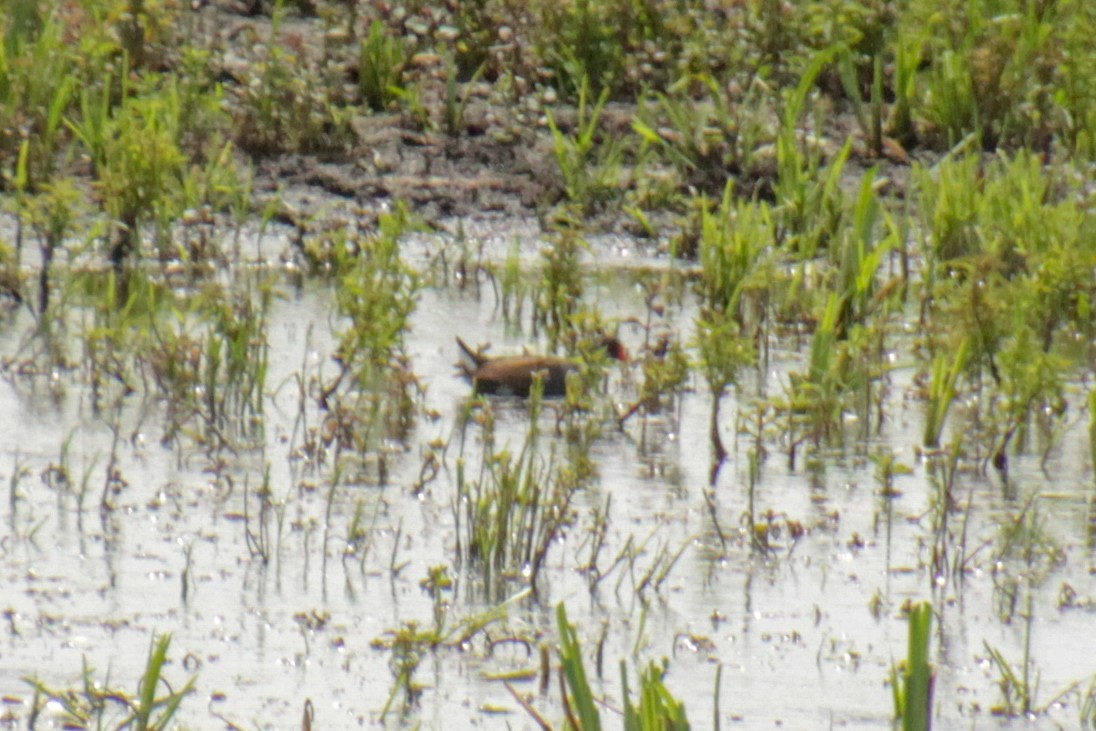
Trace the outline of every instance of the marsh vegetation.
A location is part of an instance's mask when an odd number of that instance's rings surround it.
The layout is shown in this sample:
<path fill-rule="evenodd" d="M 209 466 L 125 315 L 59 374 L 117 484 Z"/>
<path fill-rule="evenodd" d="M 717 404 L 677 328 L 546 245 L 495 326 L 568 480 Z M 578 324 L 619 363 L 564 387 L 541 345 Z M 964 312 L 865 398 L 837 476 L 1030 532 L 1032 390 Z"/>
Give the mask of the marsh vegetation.
<path fill-rule="evenodd" d="M 300 728 L 505 726 L 522 728 L 857 727 L 1096 727 L 1096 662 L 1083 639 L 1096 630 L 1096 475 L 1096 215 L 1096 5 L 1086 0 L 683 2 L 616 0 L 365 3 L 0 0 L 0 437 L 7 490 L 0 539 L 5 645 L 0 657 L 0 718 L 27 728 Z M 532 349 L 575 359 L 563 398 L 478 398 L 456 374 L 456 335 L 495 354 Z M 617 363 L 598 344 L 614 334 L 634 356 Z"/>

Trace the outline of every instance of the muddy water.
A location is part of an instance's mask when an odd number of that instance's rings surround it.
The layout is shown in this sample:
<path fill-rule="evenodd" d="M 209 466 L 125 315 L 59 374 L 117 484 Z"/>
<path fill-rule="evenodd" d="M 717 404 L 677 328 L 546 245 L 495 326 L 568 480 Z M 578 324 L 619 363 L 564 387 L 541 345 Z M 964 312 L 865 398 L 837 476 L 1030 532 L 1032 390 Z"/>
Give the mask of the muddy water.
<path fill-rule="evenodd" d="M 270 318 L 271 358 L 263 451 L 236 456 L 216 471 L 199 450 L 163 448 L 160 410 L 128 406 L 116 466 L 125 482 L 105 514 L 98 509 L 114 434 L 92 411 L 87 390 L 61 375 L 53 392 L 47 378 L 0 382 L 2 477 L 12 487 L 0 506 L 0 571 L 5 619 L 0 647 L 0 711 L 20 727 L 29 715 L 33 692 L 21 678 L 34 675 L 53 688 L 77 688 L 84 661 L 98 680 L 135 692 L 154 632 L 173 634 L 168 677 L 176 687 L 196 672 L 196 692 L 183 703 L 179 718 L 188 728 L 298 728 L 306 699 L 315 708 L 315 728 L 336 729 L 376 725 L 392 687 L 391 652 L 371 645 L 406 621 L 432 624 L 432 603 L 420 585 L 431 566 L 448 565 L 457 583 L 448 599 L 452 621 L 487 609 L 481 590 L 454 565 L 455 459 L 479 454 L 474 425 L 461 435 L 457 417 L 469 388 L 454 375 L 454 333 L 502 352 L 528 344 L 529 335 L 503 322 L 493 295 L 443 286 L 423 291 L 408 346 L 437 420 L 420 419 L 411 445 L 393 445 L 389 484 L 348 483 L 331 492 L 331 466 L 313 468 L 297 457 L 303 436 L 294 377 L 331 373 L 333 298 L 326 285 L 308 282 L 301 290 L 285 285 Z M 994 565 L 1003 525 L 1035 494 L 1044 529 L 1066 560 L 1051 569 L 1042 564 L 1033 596 L 1031 654 L 1041 705 L 1078 684 L 1085 691 L 1096 669 L 1096 614 L 1087 502 L 1093 489 L 1085 417 L 1075 402 L 1069 427 L 1042 467 L 1039 456 L 1013 456 L 1011 484 L 971 469 L 959 474 L 957 494 L 965 509 L 951 516 L 953 531 L 966 519 L 968 570 L 962 583 L 930 581 L 932 482 L 914 447 L 920 443 L 922 402 L 912 398 L 913 368 L 891 373 L 885 425 L 869 442 L 789 460 L 780 442 L 771 443 L 755 492 L 755 513 L 774 512 L 772 551 L 751 551 L 743 520 L 748 504 L 750 437 L 736 436 L 735 410 L 763 390 L 778 394 L 803 355 L 776 342 L 767 375 L 726 398 L 722 431 L 732 457 L 719 474 L 709 508 L 708 394 L 698 378 L 673 413 L 630 421 L 622 432 L 608 423 L 594 449 L 600 479 L 578 497 L 579 526 L 551 552 L 538 599 L 519 601 L 489 633 L 493 640 L 516 636 L 552 641 L 555 604 L 564 601 L 588 651 L 603 637 L 604 679 L 593 679 L 611 709 L 619 706 L 619 665 L 667 659 L 669 688 L 684 701 L 695 728 L 711 727 L 717 666 L 723 667 L 719 706 L 723 728 L 886 728 L 893 713 L 888 668 L 907 653 L 903 602 L 931 598 L 935 608 L 936 703 L 940 728 L 1077 728 L 1080 697 L 1068 692 L 1043 715 L 1022 723 L 991 715 L 1002 699 L 986 642 L 1020 670 L 1025 636 L 1024 591 L 1011 621 L 1004 621 L 1001 575 L 1023 576 L 1018 561 Z M 463 647 L 426 653 L 414 677 L 425 687 L 417 705 L 401 717 L 398 699 L 387 723 L 440 729 L 536 727 L 492 673 L 538 668 L 538 658 L 520 643 L 499 642 L 490 653 L 482 635 Z M 605 316 L 623 319 L 645 311 L 634 272 L 649 263 L 625 242 L 614 242 L 590 287 Z M 605 578 L 594 595 L 576 568 L 587 559 L 589 514 L 609 503 L 610 516 L 603 570 L 630 540 L 645 549 Z M 279 508 L 267 538 L 271 559 L 264 565 L 249 548 L 264 469 Z M 897 479 L 898 498 L 884 498 L 867 455 L 886 446 L 913 472 Z M 497 441 L 520 447 L 529 417 L 522 404 L 500 403 Z M 421 470 L 424 444 L 448 440 L 445 467 L 419 496 L 409 490 Z M 369 529 L 366 557 L 341 558 L 354 510 L 365 516 Z M 515 684 L 548 719 L 562 720 L 556 685 L 543 697 L 532 681 Z M 661 587 L 636 595 L 636 586 L 659 557 L 681 555 Z M 42 477 L 51 465 L 66 464 L 75 487 L 49 486 Z M 637 374 L 613 372 L 610 392 L 623 403 Z M 667 314 L 686 340 L 693 311 L 687 301 Z M 6 330 L 5 353 L 13 352 L 29 323 L 21 316 Z M 1059 591 L 1068 583 L 1082 608 L 1058 609 Z M 39 718 L 39 728 L 60 724 L 55 704 Z M 797 542 L 787 535 L 789 520 L 806 530 Z M 304 426 L 315 426 L 321 417 L 310 405 Z M 895 362 L 913 362 L 900 348 Z M 634 349 L 639 335 L 624 329 Z"/>

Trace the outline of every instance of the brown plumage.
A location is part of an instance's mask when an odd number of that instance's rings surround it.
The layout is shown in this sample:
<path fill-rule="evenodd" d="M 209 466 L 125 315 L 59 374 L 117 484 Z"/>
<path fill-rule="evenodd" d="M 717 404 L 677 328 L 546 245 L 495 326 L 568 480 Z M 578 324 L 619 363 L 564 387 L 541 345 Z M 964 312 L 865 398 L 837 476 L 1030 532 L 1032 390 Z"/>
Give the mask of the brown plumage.
<path fill-rule="evenodd" d="M 503 356 L 492 358 L 472 349 L 458 336 L 456 340 L 466 361 L 458 364 L 465 376 L 472 382 L 474 393 L 489 395 L 510 395 L 524 398 L 529 396 L 535 377 L 543 378 L 543 396 L 548 397 L 560 397 L 566 395 L 566 383 L 568 372 L 577 371 L 579 363 L 559 357 L 530 355 Z M 609 356 L 618 360 L 627 361 L 628 355 L 626 348 L 615 337 L 607 336 L 601 341 Z"/>

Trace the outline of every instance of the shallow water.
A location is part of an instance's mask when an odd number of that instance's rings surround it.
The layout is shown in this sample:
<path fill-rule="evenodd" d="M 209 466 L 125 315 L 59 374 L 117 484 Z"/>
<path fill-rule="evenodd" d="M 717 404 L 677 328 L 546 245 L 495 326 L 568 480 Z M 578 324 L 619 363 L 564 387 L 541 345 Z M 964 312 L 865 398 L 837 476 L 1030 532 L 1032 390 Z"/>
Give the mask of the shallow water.
<path fill-rule="evenodd" d="M 197 672 L 196 692 L 183 703 L 179 718 L 189 728 L 299 728 L 306 698 L 314 705 L 316 728 L 354 728 L 376 724 L 393 685 L 389 651 L 370 644 L 409 620 L 432 624 L 432 602 L 420 584 L 432 566 L 447 565 L 457 584 L 449 597 L 451 622 L 488 609 L 482 589 L 455 565 L 455 463 L 462 450 L 470 465 L 479 457 L 477 426 L 457 424 L 469 387 L 455 375 L 454 333 L 502 352 L 521 349 L 530 336 L 504 322 L 491 293 L 440 287 L 423 290 L 407 346 L 436 420 L 419 419 L 409 446 L 393 445 L 388 484 L 350 481 L 331 492 L 331 466 L 313 469 L 295 454 L 301 443 L 295 375 L 333 374 L 333 297 L 327 284 L 309 281 L 300 290 L 285 284 L 270 316 L 271 371 L 268 376 L 263 449 L 238 455 L 215 471 L 203 451 L 161 447 L 163 405 L 127 404 L 116 466 L 125 482 L 108 514 L 98 510 L 114 433 L 92 410 L 88 389 L 68 374 L 58 374 L 56 397 L 46 376 L 0 381 L 0 434 L 10 498 L 1 503 L 0 563 L 6 619 L 0 653 L 0 711 L 18 727 L 29 714 L 33 692 L 21 678 L 34 675 L 53 688 L 77 688 L 85 660 L 97 677 L 135 693 L 153 633 L 172 633 L 171 663 L 165 673 L 176 687 Z M 923 403 L 911 397 L 913 369 L 892 372 L 885 425 L 867 444 L 856 442 L 857 423 L 850 414 L 845 449 L 800 453 L 793 468 L 782 445 L 771 442 L 755 493 L 756 514 L 771 510 L 778 529 L 769 552 L 751 551 L 742 515 L 748 510 L 750 436 L 736 436 L 736 406 L 756 395 L 756 382 L 724 401 L 721 430 L 732 457 L 719 473 L 708 509 L 710 396 L 697 376 L 673 413 L 630 420 L 621 432 L 608 423 L 593 450 L 600 479 L 577 497 L 578 523 L 549 555 L 536 598 L 520 601 L 487 634 L 495 640 L 519 636 L 554 642 L 554 605 L 565 602 L 594 674 L 593 649 L 603 635 L 604 680 L 593 680 L 611 708 L 619 708 L 619 661 L 626 660 L 634 689 L 636 667 L 667 658 L 667 686 L 684 701 L 695 728 L 711 727 L 717 667 L 723 665 L 719 704 L 723 728 L 885 728 L 892 715 L 889 667 L 907 654 L 904 601 L 933 600 L 938 728 L 1076 728 L 1081 724 L 1076 692 L 1035 718 L 1010 720 L 990 714 L 1002 700 L 984 642 L 998 649 L 1019 669 L 1025 643 L 1022 611 L 1002 621 L 992 563 L 1000 527 L 1040 492 L 1039 516 L 1066 560 L 1041 575 L 1034 592 L 1031 651 L 1041 705 L 1077 683 L 1085 691 L 1096 670 L 1096 608 L 1058 609 L 1059 588 L 1067 583 L 1092 606 L 1091 470 L 1080 386 L 1068 428 L 1042 470 L 1038 455 L 1012 456 L 1008 487 L 992 471 L 964 470 L 955 493 L 965 510 L 950 517 L 955 532 L 965 518 L 969 562 L 964 580 L 930 585 L 932 492 L 927 462 L 918 458 Z M 536 648 L 501 641 L 490 651 L 482 634 L 464 646 L 427 652 L 414 678 L 426 686 L 418 703 L 401 718 L 398 701 L 387 722 L 432 728 L 536 728 L 493 673 L 539 668 Z M 607 317 L 642 316 L 645 304 L 631 272 L 652 262 L 625 242 L 597 265 L 614 272 L 591 283 L 593 299 Z M 594 595 L 576 568 L 588 558 L 589 514 L 611 498 L 608 541 L 600 560 L 604 570 L 630 539 L 647 549 L 606 577 Z M 279 512 L 270 537 L 271 561 L 264 566 L 247 544 L 265 469 Z M 882 497 L 868 453 L 885 445 L 913 472 L 897 478 L 898 498 Z M 520 447 L 529 420 L 525 405 L 497 403 L 497 441 Z M 778 394 L 802 356 L 776 341 L 764 388 Z M 421 471 L 424 444 L 448 440 L 443 471 L 417 496 L 410 489 Z M 366 560 L 341 558 L 351 517 L 359 506 L 370 527 Z M 544 697 L 532 681 L 515 684 L 550 721 L 563 719 L 556 681 Z M 636 596 L 636 584 L 659 558 L 682 551 L 663 586 Z M 87 492 L 48 486 L 41 476 L 62 461 Z M 687 300 L 666 315 L 687 342 L 693 310 Z M 21 314 L 7 328 L 3 352 L 11 355 L 30 322 Z M 611 395 L 625 402 L 637 375 L 612 371 Z M 546 413 L 541 448 L 560 447 Z M 786 535 L 789 520 L 806 529 L 795 543 Z M 310 404 L 305 421 L 315 427 L 322 415 Z M 53 707 L 37 723 L 60 725 Z M 640 335 L 625 327 L 624 338 L 635 350 Z M 1015 577 L 1023 566 L 1012 561 L 999 568 Z M 728 540 L 720 544 L 712 514 Z"/>

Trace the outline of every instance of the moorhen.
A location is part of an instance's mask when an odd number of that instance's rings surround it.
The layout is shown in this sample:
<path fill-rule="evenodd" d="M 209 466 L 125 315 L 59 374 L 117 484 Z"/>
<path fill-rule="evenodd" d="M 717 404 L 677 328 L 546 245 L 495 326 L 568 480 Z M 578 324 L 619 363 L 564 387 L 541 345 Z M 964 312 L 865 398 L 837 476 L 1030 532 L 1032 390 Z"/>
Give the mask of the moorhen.
<path fill-rule="evenodd" d="M 530 355 L 503 356 L 492 358 L 470 348 L 461 338 L 457 337 L 456 341 L 462 351 L 463 359 L 458 366 L 472 383 L 474 394 L 528 397 L 535 377 L 539 375 L 543 380 L 543 396 L 548 397 L 561 397 L 566 395 L 567 374 L 578 370 L 579 363 L 559 357 Z M 600 342 L 610 357 L 622 361 L 628 361 L 627 349 L 615 336 L 604 336 Z"/>

